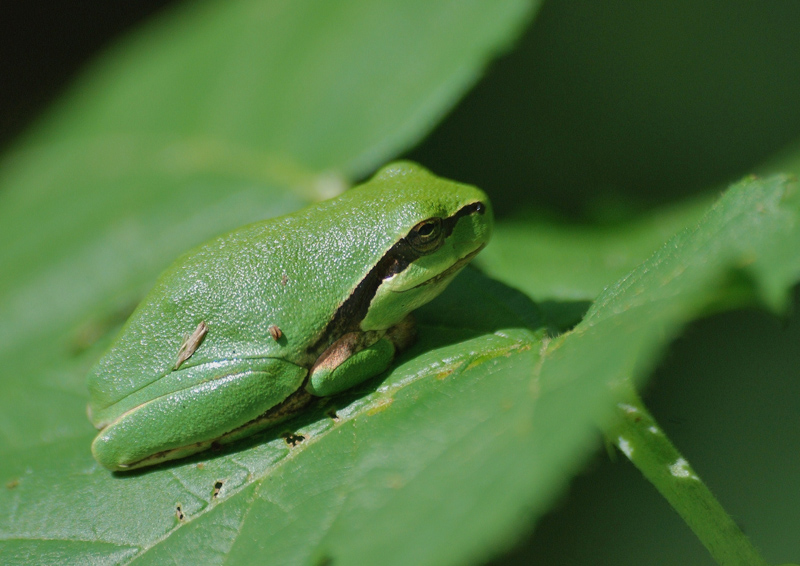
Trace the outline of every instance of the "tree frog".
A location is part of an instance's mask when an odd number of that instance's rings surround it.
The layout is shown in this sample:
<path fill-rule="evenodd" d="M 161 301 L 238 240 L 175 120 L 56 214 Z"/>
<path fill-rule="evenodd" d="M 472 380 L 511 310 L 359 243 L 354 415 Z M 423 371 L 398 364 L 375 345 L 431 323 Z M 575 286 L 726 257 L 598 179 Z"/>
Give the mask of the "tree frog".
<path fill-rule="evenodd" d="M 252 434 L 293 413 L 315 396 L 332 396 L 388 369 L 395 354 L 413 340 L 413 323 L 409 313 L 441 293 L 458 272 L 486 245 L 493 228 L 492 208 L 485 194 L 477 188 L 437 177 L 417 164 L 399 162 L 386 166 L 365 184 L 291 214 L 248 225 L 215 238 L 180 257 L 160 277 L 89 374 L 89 419 L 100 430 L 91 447 L 96 460 L 111 470 L 127 470 L 182 457 Z"/>

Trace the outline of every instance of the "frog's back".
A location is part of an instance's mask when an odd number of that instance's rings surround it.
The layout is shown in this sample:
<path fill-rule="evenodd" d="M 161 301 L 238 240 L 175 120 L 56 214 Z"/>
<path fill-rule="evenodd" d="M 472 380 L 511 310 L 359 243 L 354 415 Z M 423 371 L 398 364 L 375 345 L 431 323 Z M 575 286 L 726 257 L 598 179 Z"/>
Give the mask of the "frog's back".
<path fill-rule="evenodd" d="M 179 258 L 160 278 L 123 328 L 112 346 L 89 375 L 90 409 L 102 410 L 173 372 L 183 340 L 204 322 L 208 332 L 194 353 L 177 371 L 213 362 L 270 357 L 309 367 L 320 339 L 333 340 L 337 337 L 322 334 L 336 311 L 397 240 L 405 236 L 416 223 L 432 216 L 446 217 L 456 212 L 464 201 L 486 197 L 476 188 L 441 179 L 414 164 L 398 163 L 386 168 L 368 183 L 347 191 L 337 198 L 308 207 L 293 214 L 245 226 L 210 241 Z M 278 327 L 283 335 L 277 342 L 270 333 L 270 326 Z"/>
<path fill-rule="evenodd" d="M 354 226 L 341 220 L 336 200 L 303 209 L 296 213 L 246 226 L 214 239 L 182 256 L 163 274 L 130 318 L 111 347 L 88 376 L 94 409 L 104 408 L 172 372 L 183 340 L 204 321 L 208 332 L 194 354 L 179 367 L 185 369 L 209 362 L 249 358 L 277 357 L 306 367 L 313 363 L 306 350 L 320 335 L 338 307 L 350 294 L 364 272 L 369 270 L 386 245 L 381 239 L 379 231 L 364 225 Z M 277 342 L 271 335 L 270 326 L 279 328 L 283 336 Z"/>

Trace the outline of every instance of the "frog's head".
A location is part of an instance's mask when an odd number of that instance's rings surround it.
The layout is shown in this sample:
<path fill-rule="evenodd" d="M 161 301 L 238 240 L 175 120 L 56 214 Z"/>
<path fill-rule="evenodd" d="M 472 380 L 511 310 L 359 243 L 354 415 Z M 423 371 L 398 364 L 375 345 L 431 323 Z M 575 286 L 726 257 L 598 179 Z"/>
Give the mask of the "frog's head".
<path fill-rule="evenodd" d="M 395 325 L 410 312 L 433 299 L 444 290 L 457 274 L 486 244 L 491 236 L 493 221 L 491 205 L 485 193 L 475 187 L 437 177 L 416 164 L 402 162 L 389 165 L 378 173 L 368 184 L 384 206 L 376 206 L 376 214 L 383 216 L 383 225 L 387 227 L 392 235 L 391 244 L 376 265 L 372 275 L 379 283 L 360 326 L 362 330 L 384 329 Z M 383 208 L 387 202 L 393 204 L 388 208 Z"/>

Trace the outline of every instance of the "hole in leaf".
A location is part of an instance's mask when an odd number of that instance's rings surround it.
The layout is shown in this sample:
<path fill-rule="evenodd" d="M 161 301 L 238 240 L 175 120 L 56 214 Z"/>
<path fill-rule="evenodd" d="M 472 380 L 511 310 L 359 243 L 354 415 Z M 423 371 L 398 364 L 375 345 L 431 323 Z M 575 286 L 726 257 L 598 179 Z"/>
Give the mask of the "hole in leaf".
<path fill-rule="evenodd" d="M 304 436 L 289 432 L 285 432 L 281 435 L 288 445 L 293 447 L 297 445 L 305 440 Z"/>
<path fill-rule="evenodd" d="M 217 480 L 214 485 L 214 488 L 212 494 L 212 498 L 217 498 L 219 494 L 224 483 L 224 481 L 222 480 Z"/>

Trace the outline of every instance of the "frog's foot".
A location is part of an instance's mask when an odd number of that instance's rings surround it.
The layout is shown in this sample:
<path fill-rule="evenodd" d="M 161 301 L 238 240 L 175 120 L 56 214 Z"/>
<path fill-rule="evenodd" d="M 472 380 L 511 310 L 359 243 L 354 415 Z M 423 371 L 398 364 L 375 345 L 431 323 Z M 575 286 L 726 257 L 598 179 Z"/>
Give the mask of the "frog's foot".
<path fill-rule="evenodd" d="M 385 371 L 389 366 L 397 352 L 408 347 L 415 338 L 413 318 L 409 316 L 382 335 L 374 331 L 364 332 L 353 332 L 345 334 L 322 353 L 311 368 L 306 388 L 309 393 L 318 396 L 329 396 L 345 390 Z"/>

